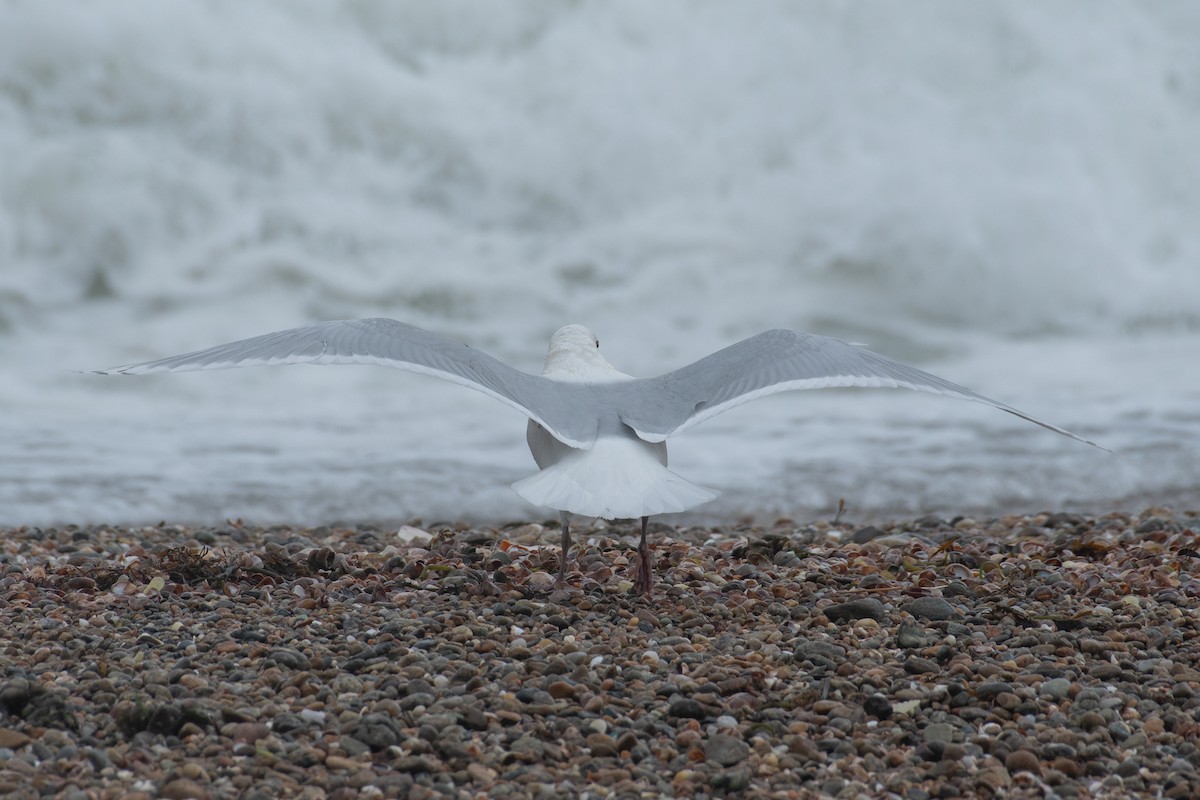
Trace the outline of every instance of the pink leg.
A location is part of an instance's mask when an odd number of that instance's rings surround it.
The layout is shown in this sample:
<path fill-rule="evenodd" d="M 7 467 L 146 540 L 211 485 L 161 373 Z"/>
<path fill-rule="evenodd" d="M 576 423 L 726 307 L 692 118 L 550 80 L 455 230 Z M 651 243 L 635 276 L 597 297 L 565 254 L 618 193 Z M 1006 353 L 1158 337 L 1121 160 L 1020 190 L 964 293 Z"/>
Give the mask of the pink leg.
<path fill-rule="evenodd" d="M 646 597 L 650 596 L 653 579 L 651 560 L 651 556 L 647 541 L 647 532 L 648 516 L 642 516 L 641 521 L 641 537 L 638 548 L 638 564 L 635 579 L 635 590 L 640 594 Z"/>
<path fill-rule="evenodd" d="M 566 512 L 561 512 L 560 516 L 562 532 L 561 545 L 560 568 L 559 577 L 558 581 L 560 585 L 565 585 L 571 545 L 570 528 L 569 530 L 570 515 Z"/>

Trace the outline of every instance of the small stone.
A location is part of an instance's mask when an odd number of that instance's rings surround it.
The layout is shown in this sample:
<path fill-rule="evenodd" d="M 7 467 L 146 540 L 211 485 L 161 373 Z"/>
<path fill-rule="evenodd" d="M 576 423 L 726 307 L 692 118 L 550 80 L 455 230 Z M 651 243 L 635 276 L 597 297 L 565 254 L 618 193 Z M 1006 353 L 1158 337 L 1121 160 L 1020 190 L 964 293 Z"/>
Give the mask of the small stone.
<path fill-rule="evenodd" d="M 1054 769 L 1073 779 L 1081 776 L 1083 771 L 1077 760 L 1063 756 L 1059 756 L 1052 760 L 1050 766 Z"/>
<path fill-rule="evenodd" d="M 1001 692 L 995 696 L 994 701 L 995 705 L 1006 710 L 1012 710 L 1016 708 L 1020 705 L 1021 701 L 1018 695 L 1012 692 Z"/>
<path fill-rule="evenodd" d="M 689 698 L 681 698 L 672 702 L 668 708 L 668 716 L 671 717 L 702 720 L 709 716 L 704 707 L 696 700 Z"/>
<path fill-rule="evenodd" d="M 1005 767 L 1010 774 L 1024 771 L 1036 774 L 1040 774 L 1040 763 L 1036 754 L 1026 749 L 1018 749 L 1008 754 L 1005 759 Z"/>
<path fill-rule="evenodd" d="M 798 640 L 794 645 L 797 655 L 810 659 L 824 659 L 834 662 L 839 662 L 845 659 L 846 653 L 846 648 L 827 641 L 817 640 Z"/>
<path fill-rule="evenodd" d="M 979 782 L 994 792 L 998 792 L 1005 789 L 1011 785 L 1012 780 L 1008 770 L 1003 767 L 996 766 L 980 770 L 978 777 Z"/>
<path fill-rule="evenodd" d="M 874 526 L 869 525 L 857 530 L 851 537 L 852 542 L 858 544 L 864 544 L 887 534 L 884 531 Z"/>
<path fill-rule="evenodd" d="M 170 800 L 207 800 L 210 796 L 206 789 L 194 781 L 186 778 L 177 778 L 164 785 L 160 792 L 160 797 Z"/>
<path fill-rule="evenodd" d="M 1053 678 L 1042 683 L 1038 689 L 1039 695 L 1055 700 L 1061 700 L 1066 698 L 1069 694 L 1071 686 L 1071 681 L 1066 678 Z"/>
<path fill-rule="evenodd" d="M 1012 693 L 1013 687 L 1011 683 L 1000 681 L 988 681 L 978 685 L 975 689 L 975 695 L 979 698 L 985 700 L 993 700 L 999 695 L 1003 693 Z"/>
<path fill-rule="evenodd" d="M 482 709 L 474 705 L 470 705 L 462 713 L 462 725 L 469 730 L 482 731 L 488 729 L 488 721 L 486 716 Z"/>
<path fill-rule="evenodd" d="M 833 605 L 822 610 L 824 614 L 831 622 L 850 622 L 861 619 L 868 618 L 876 620 L 882 620 L 885 614 L 885 609 L 879 600 L 872 598 L 864 598 Z"/>
<path fill-rule="evenodd" d="M 557 681 L 550 684 L 547 688 L 547 690 L 551 697 L 555 699 L 561 699 L 572 698 L 575 693 L 575 687 L 564 681 Z"/>
<path fill-rule="evenodd" d="M 940 672 L 941 668 L 936 662 L 922 657 L 912 656 L 905 660 L 904 665 L 905 671 L 911 674 L 919 674 Z"/>
<path fill-rule="evenodd" d="M 467 775 L 476 783 L 490 783 L 496 780 L 498 774 L 495 769 L 476 761 L 469 763 L 466 769 Z"/>
<path fill-rule="evenodd" d="M 265 738 L 270 734 L 271 730 L 265 723 L 249 722 L 236 723 L 232 731 L 232 737 L 235 742 L 240 742 L 253 743 Z"/>
<path fill-rule="evenodd" d="M 543 743 L 532 736 L 527 735 L 519 738 L 510 745 L 510 751 L 516 754 L 529 756 L 536 759 L 540 759 L 544 753 L 545 747 Z"/>
<path fill-rule="evenodd" d="M 30 737 L 20 731 L 4 728 L 0 728 L 0 748 L 15 750 L 23 747 L 31 741 Z"/>
<path fill-rule="evenodd" d="M 549 591 L 554 585 L 556 581 L 556 577 L 548 572 L 536 572 L 528 576 L 527 585 L 530 590 L 540 593 Z"/>
<path fill-rule="evenodd" d="M 925 596 L 914 600 L 902 606 L 901 610 L 906 611 L 914 616 L 931 620 L 948 620 L 958 616 L 954 606 L 941 597 Z"/>
<path fill-rule="evenodd" d="M 591 733 L 586 738 L 586 742 L 593 756 L 598 757 L 614 757 L 618 755 L 619 751 L 612 737 L 602 733 Z"/>
<path fill-rule="evenodd" d="M 725 734 L 715 734 L 709 738 L 704 747 L 704 753 L 706 760 L 728 767 L 738 764 L 748 756 L 750 751 L 749 747 L 742 739 Z"/>
<path fill-rule="evenodd" d="M 178 684 L 194 691 L 208 687 L 208 681 L 203 676 L 192 673 L 187 673 L 179 677 Z"/>
<path fill-rule="evenodd" d="M 954 737 L 955 730 L 952 725 L 945 723 L 932 723 L 927 725 L 923 732 L 923 737 L 926 742 L 932 742 L 936 741 L 944 743 L 948 743 L 952 741 Z"/>
<path fill-rule="evenodd" d="M 741 792 L 750 786 L 751 778 L 749 771 L 744 769 L 722 771 L 713 776 L 710 780 L 710 786 L 717 789 L 722 789 L 728 792 Z"/>
<path fill-rule="evenodd" d="M 436 762 L 424 756 L 407 756 L 395 760 L 390 763 L 391 768 L 399 772 L 417 773 L 419 772 L 430 773 L 434 773 L 438 771 Z"/>
<path fill-rule="evenodd" d="M 887 697 L 880 693 L 876 693 L 867 697 L 863 704 L 864 711 L 869 714 L 879 719 L 884 720 L 888 719 L 892 716 L 893 712 L 892 704 Z"/>
<path fill-rule="evenodd" d="M 897 646 L 903 649 L 915 649 L 924 646 L 925 642 L 925 635 L 922 629 L 914 625 L 906 623 L 902 623 L 896 637 Z"/>
<path fill-rule="evenodd" d="M 944 745 L 942 756 L 942 761 L 960 761 L 966 756 L 967 750 L 965 746 L 961 744 L 953 742 L 949 742 Z"/>

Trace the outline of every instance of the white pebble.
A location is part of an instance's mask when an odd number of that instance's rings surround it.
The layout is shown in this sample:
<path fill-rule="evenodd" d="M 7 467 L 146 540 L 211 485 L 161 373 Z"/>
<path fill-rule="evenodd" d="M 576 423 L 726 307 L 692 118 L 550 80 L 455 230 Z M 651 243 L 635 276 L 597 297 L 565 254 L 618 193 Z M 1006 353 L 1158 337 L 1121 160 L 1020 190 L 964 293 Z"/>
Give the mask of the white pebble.
<path fill-rule="evenodd" d="M 737 728 L 738 724 L 737 720 L 733 717 L 728 715 L 721 715 L 716 718 L 715 723 L 718 728 L 725 729 L 733 729 Z"/>
<path fill-rule="evenodd" d="M 592 719 L 589 723 L 588 727 L 594 732 L 603 734 L 607 732 L 608 728 L 608 724 L 602 719 Z"/>
<path fill-rule="evenodd" d="M 408 543 L 417 544 L 426 544 L 431 538 L 429 532 L 419 528 L 405 525 L 399 528 L 396 533 L 397 540 Z"/>

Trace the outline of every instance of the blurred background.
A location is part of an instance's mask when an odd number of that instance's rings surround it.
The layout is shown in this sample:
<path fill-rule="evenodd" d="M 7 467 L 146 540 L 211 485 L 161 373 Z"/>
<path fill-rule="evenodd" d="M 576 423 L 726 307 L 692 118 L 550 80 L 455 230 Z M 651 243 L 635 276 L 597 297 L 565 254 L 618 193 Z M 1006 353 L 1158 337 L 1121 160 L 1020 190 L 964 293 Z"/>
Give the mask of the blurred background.
<path fill-rule="evenodd" d="M 570 321 L 591 326 L 617 368 L 645 377 L 668 371 L 763 329 L 782 326 L 858 340 L 1118 450 L 1115 458 L 985 407 L 910 392 L 838 390 L 784 394 L 731 411 L 671 441 L 672 468 L 723 495 L 690 515 L 694 521 L 828 517 L 844 497 L 852 519 L 931 513 L 1137 509 L 1153 502 L 1200 508 L 1200 9 L 1195 3 L 685 2 L 286 2 L 132 0 L 100 4 L 0 2 L 0 524 L 363 520 L 545 518 L 507 487 L 533 470 L 520 417 L 491 399 L 436 380 L 372 367 L 293 367 L 134 379 L 72 373 L 158 357 L 319 320 L 386 315 L 441 332 L 537 373 L 550 332 Z"/>

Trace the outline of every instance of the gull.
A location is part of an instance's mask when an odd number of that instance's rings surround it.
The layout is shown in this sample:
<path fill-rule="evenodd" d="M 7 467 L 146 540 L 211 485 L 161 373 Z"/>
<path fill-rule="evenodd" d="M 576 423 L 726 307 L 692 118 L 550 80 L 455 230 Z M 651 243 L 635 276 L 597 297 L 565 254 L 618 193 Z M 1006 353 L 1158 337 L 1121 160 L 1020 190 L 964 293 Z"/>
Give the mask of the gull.
<path fill-rule="evenodd" d="M 647 524 L 652 515 L 684 511 L 714 499 L 718 492 L 691 482 L 667 468 L 666 439 L 733 407 L 780 391 L 837 387 L 905 388 L 983 403 L 1080 442 L 1105 449 L 1070 432 L 939 377 L 837 338 L 781 329 L 762 332 L 672 372 L 651 378 L 636 378 L 617 370 L 602 356 L 598 337 L 580 324 L 565 325 L 552 335 L 541 376 L 520 371 L 468 345 L 396 320 L 377 318 L 324 322 L 271 333 L 176 356 L 97 371 L 101 374 L 144 374 L 291 364 L 374 364 L 433 376 L 480 391 L 512 407 L 528 418 L 526 438 L 539 472 L 512 485 L 518 495 L 533 504 L 561 512 L 560 584 L 567 582 L 571 516 L 638 520 L 642 523 L 634 590 L 648 596 L 652 583 L 651 557 L 647 541 Z"/>

